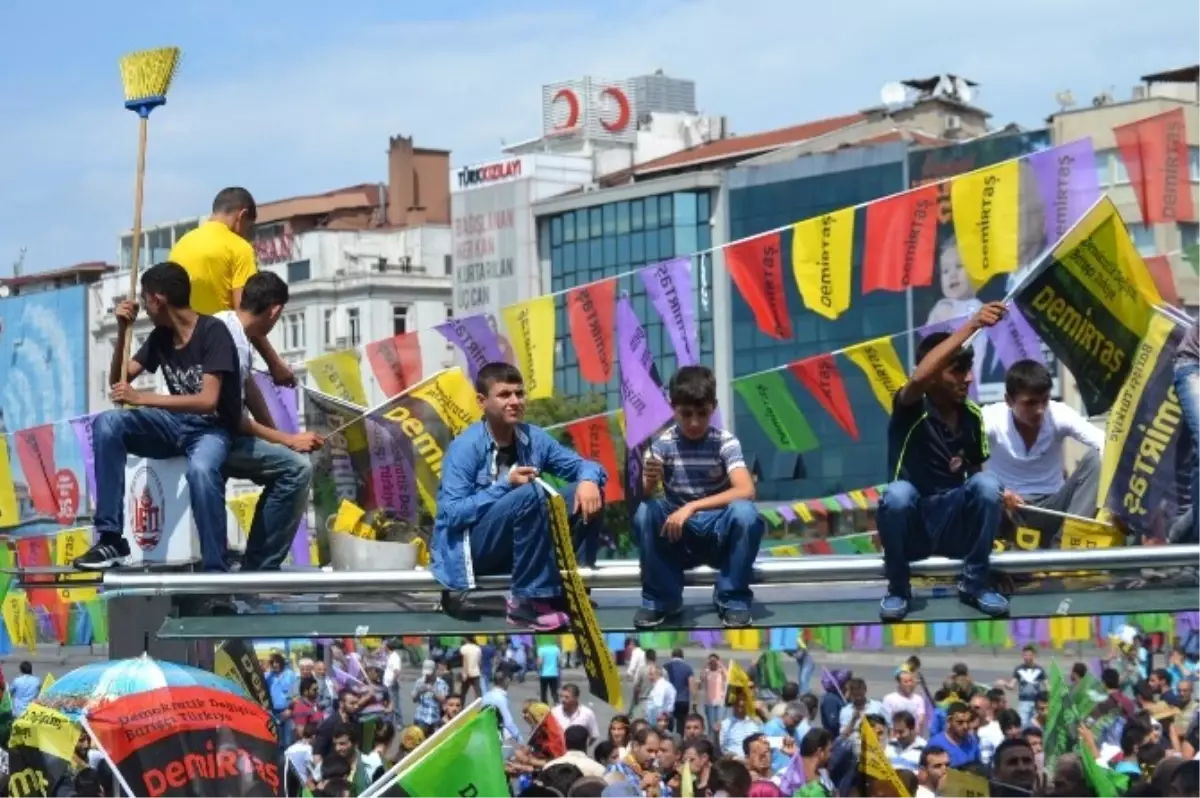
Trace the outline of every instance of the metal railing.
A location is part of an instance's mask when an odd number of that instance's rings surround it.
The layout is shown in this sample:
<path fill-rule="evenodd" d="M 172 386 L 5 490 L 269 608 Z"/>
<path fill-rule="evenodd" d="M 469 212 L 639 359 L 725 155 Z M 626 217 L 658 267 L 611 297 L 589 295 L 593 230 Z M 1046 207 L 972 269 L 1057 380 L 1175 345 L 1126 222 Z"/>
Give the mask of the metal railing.
<path fill-rule="evenodd" d="M 418 592 L 442 589 L 429 571 L 282 571 L 246 573 L 159 573 L 107 572 L 102 582 L 105 597 L 243 594 L 275 594 L 376 593 L 386 590 Z M 1010 574 L 1030 574 L 1049 571 L 1112 571 L 1200 566 L 1200 545 L 1183 545 L 1080 550 L 1012 551 L 992 555 L 990 563 L 994 571 Z M 883 558 L 877 554 L 768 559 L 756 561 L 753 584 L 878 581 L 884 577 Z M 640 569 L 635 561 L 607 561 L 594 569 L 580 569 L 585 584 L 591 588 L 636 588 L 642 586 Z M 961 570 L 961 560 L 935 557 L 912 563 L 910 572 L 917 577 L 953 577 Z M 694 586 L 713 586 L 718 572 L 705 566 L 687 571 L 684 584 Z M 511 585 L 509 576 L 477 576 L 477 590 L 505 590 Z"/>

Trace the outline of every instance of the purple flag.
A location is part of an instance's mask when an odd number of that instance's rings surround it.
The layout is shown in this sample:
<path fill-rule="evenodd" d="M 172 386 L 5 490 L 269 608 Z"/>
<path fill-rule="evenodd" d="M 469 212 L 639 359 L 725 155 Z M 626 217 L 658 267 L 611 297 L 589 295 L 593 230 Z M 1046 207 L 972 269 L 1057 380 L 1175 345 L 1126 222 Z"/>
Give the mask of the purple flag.
<path fill-rule="evenodd" d="M 673 412 L 662 391 L 655 383 L 651 376 L 653 361 L 645 332 L 637 318 L 627 296 L 623 296 L 617 303 L 617 334 L 626 439 L 627 446 L 636 446 L 649 438 L 673 417 Z"/>
<path fill-rule="evenodd" d="M 97 413 L 72 419 L 68 422 L 75 435 L 83 460 L 89 497 L 94 505 L 96 495 L 95 470 L 95 464 L 93 444 L 93 426 Z"/>
<path fill-rule="evenodd" d="M 692 300 L 693 292 L 691 262 L 688 256 L 663 262 L 643 269 L 640 274 L 648 296 L 670 335 L 679 366 L 699 364 L 699 343 Z"/>
<path fill-rule="evenodd" d="M 480 368 L 488 363 L 504 361 L 496 335 L 485 314 L 476 314 L 462 319 L 454 318 L 436 326 L 435 329 L 452 344 L 461 350 L 466 358 L 468 374 L 473 381 Z"/>
<path fill-rule="evenodd" d="M 942 321 L 929 323 L 918 328 L 916 332 L 919 339 L 923 339 L 932 334 L 940 332 L 949 333 L 957 329 L 969 320 L 969 316 L 965 315 Z"/>
<path fill-rule="evenodd" d="M 788 796 L 793 795 L 807 783 L 807 776 L 802 755 L 798 750 L 792 757 L 780 779 L 779 788 L 782 794 Z"/>
<path fill-rule="evenodd" d="M 1046 242 L 1055 242 L 1083 215 L 1100 196 L 1093 146 L 1090 139 L 1082 139 L 1030 155 L 1027 159 L 1036 179 L 1045 218 Z"/>
<path fill-rule="evenodd" d="M 986 333 L 998 357 L 1007 370 L 1016 362 L 1022 360 L 1033 360 L 1044 363 L 1044 359 L 1040 340 L 1037 334 L 1015 304 L 1010 307 L 1002 320 L 992 328 L 987 328 Z"/>
<path fill-rule="evenodd" d="M 782 505 L 774 509 L 788 522 L 793 522 L 797 520 L 797 515 L 793 509 L 788 505 Z"/>
<path fill-rule="evenodd" d="M 300 431 L 297 389 L 293 387 L 276 385 L 269 374 L 253 370 L 252 377 L 267 406 L 273 422 L 279 431 L 294 434 Z M 310 556 L 309 535 L 306 518 L 302 516 L 291 545 L 290 550 L 293 565 L 305 567 L 312 565 Z"/>
<path fill-rule="evenodd" d="M 417 482 L 413 467 L 414 459 L 409 437 L 390 428 L 390 424 L 380 423 L 367 418 L 366 423 L 371 469 L 373 504 L 377 507 L 391 509 L 401 520 L 414 521 L 417 517 Z"/>

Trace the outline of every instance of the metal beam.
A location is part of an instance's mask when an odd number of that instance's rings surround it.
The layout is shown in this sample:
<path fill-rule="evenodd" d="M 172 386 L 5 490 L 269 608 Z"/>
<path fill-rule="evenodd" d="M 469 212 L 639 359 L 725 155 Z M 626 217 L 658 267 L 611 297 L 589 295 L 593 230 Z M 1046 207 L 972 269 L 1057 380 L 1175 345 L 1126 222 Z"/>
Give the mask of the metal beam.
<path fill-rule="evenodd" d="M 327 593 L 373 593 L 386 590 L 414 591 L 440 591 L 440 586 L 428 571 L 342 571 L 162 574 L 122 572 L 106 572 L 102 592 L 108 597 L 159 595 L 284 594 Z M 992 555 L 991 569 L 1012 575 L 1052 571 L 1123 570 L 1150 568 L 1196 567 L 1200 562 L 1200 544 L 1079 550 L 1015 551 Z M 868 580 L 884 578 L 883 557 L 868 555 L 818 556 L 788 560 L 761 560 L 756 563 L 753 584 L 777 584 Z M 640 568 L 634 566 L 617 566 L 581 570 L 585 584 L 593 588 L 628 588 L 641 586 Z M 912 563 L 913 576 L 952 578 L 960 571 L 961 561 L 937 557 Z M 718 573 L 704 566 L 685 573 L 685 583 L 694 586 L 712 586 Z M 505 590 L 511 585 L 509 576 L 487 576 L 476 578 L 478 590 Z"/>

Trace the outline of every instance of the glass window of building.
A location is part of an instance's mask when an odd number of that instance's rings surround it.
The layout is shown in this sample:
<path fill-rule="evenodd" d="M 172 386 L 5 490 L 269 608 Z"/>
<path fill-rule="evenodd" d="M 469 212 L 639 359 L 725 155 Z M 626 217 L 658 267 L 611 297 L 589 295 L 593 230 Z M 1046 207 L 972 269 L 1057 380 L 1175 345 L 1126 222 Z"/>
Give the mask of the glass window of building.
<path fill-rule="evenodd" d="M 303 282 L 310 279 L 311 275 L 311 267 L 310 260 L 306 259 L 302 260 L 289 262 L 287 266 L 287 283 L 293 283 Z"/>
<path fill-rule="evenodd" d="M 353 307 L 346 310 L 346 315 L 348 339 L 348 345 L 352 347 L 357 346 L 361 341 L 361 329 L 360 312 L 358 308 Z"/>
<path fill-rule="evenodd" d="M 284 335 L 284 349 L 291 351 L 303 350 L 305 346 L 305 334 L 304 315 L 302 311 L 290 313 L 285 316 Z"/>
<path fill-rule="evenodd" d="M 325 309 L 323 313 L 323 342 L 326 347 L 332 347 L 334 344 L 334 309 Z"/>
<path fill-rule="evenodd" d="M 405 335 L 409 330 L 409 306 L 405 305 L 393 305 L 392 311 L 393 331 L 394 336 Z"/>

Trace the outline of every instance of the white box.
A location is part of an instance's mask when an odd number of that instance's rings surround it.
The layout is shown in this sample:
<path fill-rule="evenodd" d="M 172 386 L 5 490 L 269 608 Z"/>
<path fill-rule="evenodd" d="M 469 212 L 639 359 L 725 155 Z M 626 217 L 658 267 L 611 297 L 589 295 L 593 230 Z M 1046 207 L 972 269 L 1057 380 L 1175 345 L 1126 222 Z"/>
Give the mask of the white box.
<path fill-rule="evenodd" d="M 201 560 L 199 539 L 190 506 L 186 457 L 158 460 L 128 457 L 125 474 L 124 534 L 131 550 L 130 565 L 149 564 L 183 564 Z"/>

